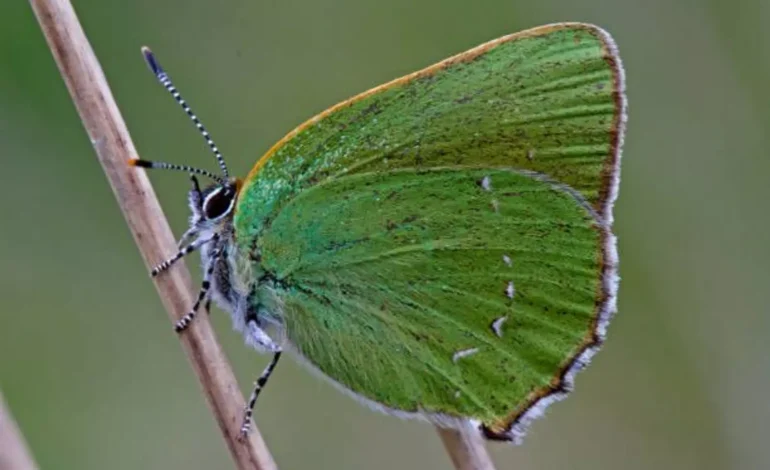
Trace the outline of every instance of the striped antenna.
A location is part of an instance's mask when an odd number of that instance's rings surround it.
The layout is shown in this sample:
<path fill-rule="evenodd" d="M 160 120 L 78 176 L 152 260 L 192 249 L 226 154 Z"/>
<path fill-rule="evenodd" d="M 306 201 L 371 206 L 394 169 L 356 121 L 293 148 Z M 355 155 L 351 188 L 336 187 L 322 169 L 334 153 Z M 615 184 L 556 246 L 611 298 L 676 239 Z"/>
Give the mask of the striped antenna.
<path fill-rule="evenodd" d="M 187 103 L 181 96 L 167 74 L 159 64 L 151 50 L 146 46 L 142 48 L 142 53 L 149 67 L 159 81 L 175 99 L 183 109 L 195 125 L 214 154 L 221 169 L 226 181 L 229 177 L 228 170 L 223 157 L 218 148 L 203 125 Z"/>
<path fill-rule="evenodd" d="M 208 177 L 224 186 L 228 185 L 227 180 L 206 170 L 192 167 L 185 165 L 181 165 L 163 162 L 142 160 L 140 159 L 129 159 L 129 165 L 133 166 L 151 169 L 164 169 L 182 171 Z"/>

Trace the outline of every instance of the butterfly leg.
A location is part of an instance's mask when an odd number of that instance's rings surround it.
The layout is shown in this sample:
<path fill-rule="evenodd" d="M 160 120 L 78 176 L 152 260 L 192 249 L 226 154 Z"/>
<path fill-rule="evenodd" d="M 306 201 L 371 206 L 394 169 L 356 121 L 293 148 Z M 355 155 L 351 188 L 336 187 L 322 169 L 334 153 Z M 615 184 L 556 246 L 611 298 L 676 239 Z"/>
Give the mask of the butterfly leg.
<path fill-rule="evenodd" d="M 245 438 L 250 430 L 254 407 L 257 399 L 261 391 L 265 386 L 277 363 L 282 353 L 282 347 L 277 343 L 258 325 L 256 316 L 249 316 L 246 322 L 246 340 L 247 344 L 260 351 L 273 353 L 273 358 L 255 383 L 247 405 L 244 410 L 244 416 L 240 432 L 241 438 Z"/>
<path fill-rule="evenodd" d="M 270 362 L 255 383 L 248 402 L 245 408 L 243 422 L 240 431 L 240 435 L 243 440 L 250 432 L 254 406 L 261 391 L 264 387 L 277 364 L 282 352 L 279 347 L 279 349 L 275 351 Z"/>
<path fill-rule="evenodd" d="M 175 331 L 179 333 L 188 327 L 196 315 L 201 303 L 205 300 L 207 300 L 207 309 L 210 304 L 208 297 L 211 285 L 210 281 L 217 261 L 219 259 L 220 249 L 216 248 L 211 253 L 207 267 L 204 273 L 202 284 L 197 298 L 191 310 L 176 322 L 175 327 Z"/>
<path fill-rule="evenodd" d="M 172 257 L 155 266 L 151 271 L 151 276 L 154 277 L 170 268 L 173 264 L 186 255 L 194 251 L 204 244 L 210 241 L 212 239 L 198 239 L 181 249 Z"/>
<path fill-rule="evenodd" d="M 177 243 L 177 246 L 181 249 L 182 249 L 186 242 L 191 238 L 198 234 L 198 231 L 196 227 L 191 227 L 191 228 L 184 232 L 184 233 L 180 238 Z"/>

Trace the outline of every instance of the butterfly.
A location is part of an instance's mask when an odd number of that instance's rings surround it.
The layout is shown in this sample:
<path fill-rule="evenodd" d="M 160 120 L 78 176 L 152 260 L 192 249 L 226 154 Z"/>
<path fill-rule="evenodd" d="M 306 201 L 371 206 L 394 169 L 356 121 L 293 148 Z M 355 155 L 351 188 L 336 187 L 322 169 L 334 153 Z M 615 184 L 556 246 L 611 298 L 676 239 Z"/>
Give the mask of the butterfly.
<path fill-rule="evenodd" d="M 419 417 L 449 428 L 471 425 L 488 439 L 520 442 L 532 420 L 572 389 L 574 378 L 603 343 L 608 322 L 615 311 L 618 279 L 612 208 L 617 195 L 626 110 L 623 67 L 614 42 L 606 31 L 589 24 L 561 22 L 502 37 L 341 102 L 297 127 L 260 158 L 245 179 L 231 177 L 219 149 L 148 48 L 143 53 L 154 75 L 190 116 L 216 157 L 220 173 L 163 162 L 131 160 L 135 167 L 181 170 L 191 174 L 190 227 L 180 241 L 180 251 L 151 271 L 157 276 L 184 256 L 198 249 L 204 264 L 202 288 L 191 310 L 175 324 L 180 333 L 192 322 L 202 303 L 212 301 L 228 312 L 249 346 L 273 356 L 251 394 L 240 432 L 248 434 L 255 403 L 284 351 L 293 351 L 302 362 L 366 405 L 402 417 Z M 208 177 L 213 182 L 202 188 L 196 176 Z"/>

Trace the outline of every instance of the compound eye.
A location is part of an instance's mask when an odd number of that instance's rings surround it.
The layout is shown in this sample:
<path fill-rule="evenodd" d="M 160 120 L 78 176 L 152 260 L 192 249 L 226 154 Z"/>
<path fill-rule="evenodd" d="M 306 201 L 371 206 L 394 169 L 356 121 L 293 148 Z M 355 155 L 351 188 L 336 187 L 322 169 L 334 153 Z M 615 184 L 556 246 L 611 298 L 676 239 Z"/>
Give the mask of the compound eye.
<path fill-rule="evenodd" d="M 219 187 L 210 193 L 205 199 L 203 203 L 203 211 L 206 218 L 210 220 L 217 219 L 229 213 L 232 209 L 234 198 L 234 192 L 231 188 L 223 187 Z"/>

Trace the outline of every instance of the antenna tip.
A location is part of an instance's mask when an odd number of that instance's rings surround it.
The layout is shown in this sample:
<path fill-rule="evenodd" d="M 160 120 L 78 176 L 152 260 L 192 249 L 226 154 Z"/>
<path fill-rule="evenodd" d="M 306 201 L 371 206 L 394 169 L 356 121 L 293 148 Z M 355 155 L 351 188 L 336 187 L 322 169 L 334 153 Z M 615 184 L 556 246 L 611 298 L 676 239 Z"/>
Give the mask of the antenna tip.
<path fill-rule="evenodd" d="M 129 166 L 146 168 L 150 168 L 152 167 L 152 163 L 148 161 L 143 160 L 134 158 L 132 158 L 128 160 L 128 162 Z"/>
<path fill-rule="evenodd" d="M 163 72 L 163 70 L 156 60 L 155 56 L 149 47 L 143 46 L 141 49 L 142 54 L 147 64 L 152 72 L 157 76 Z"/>

